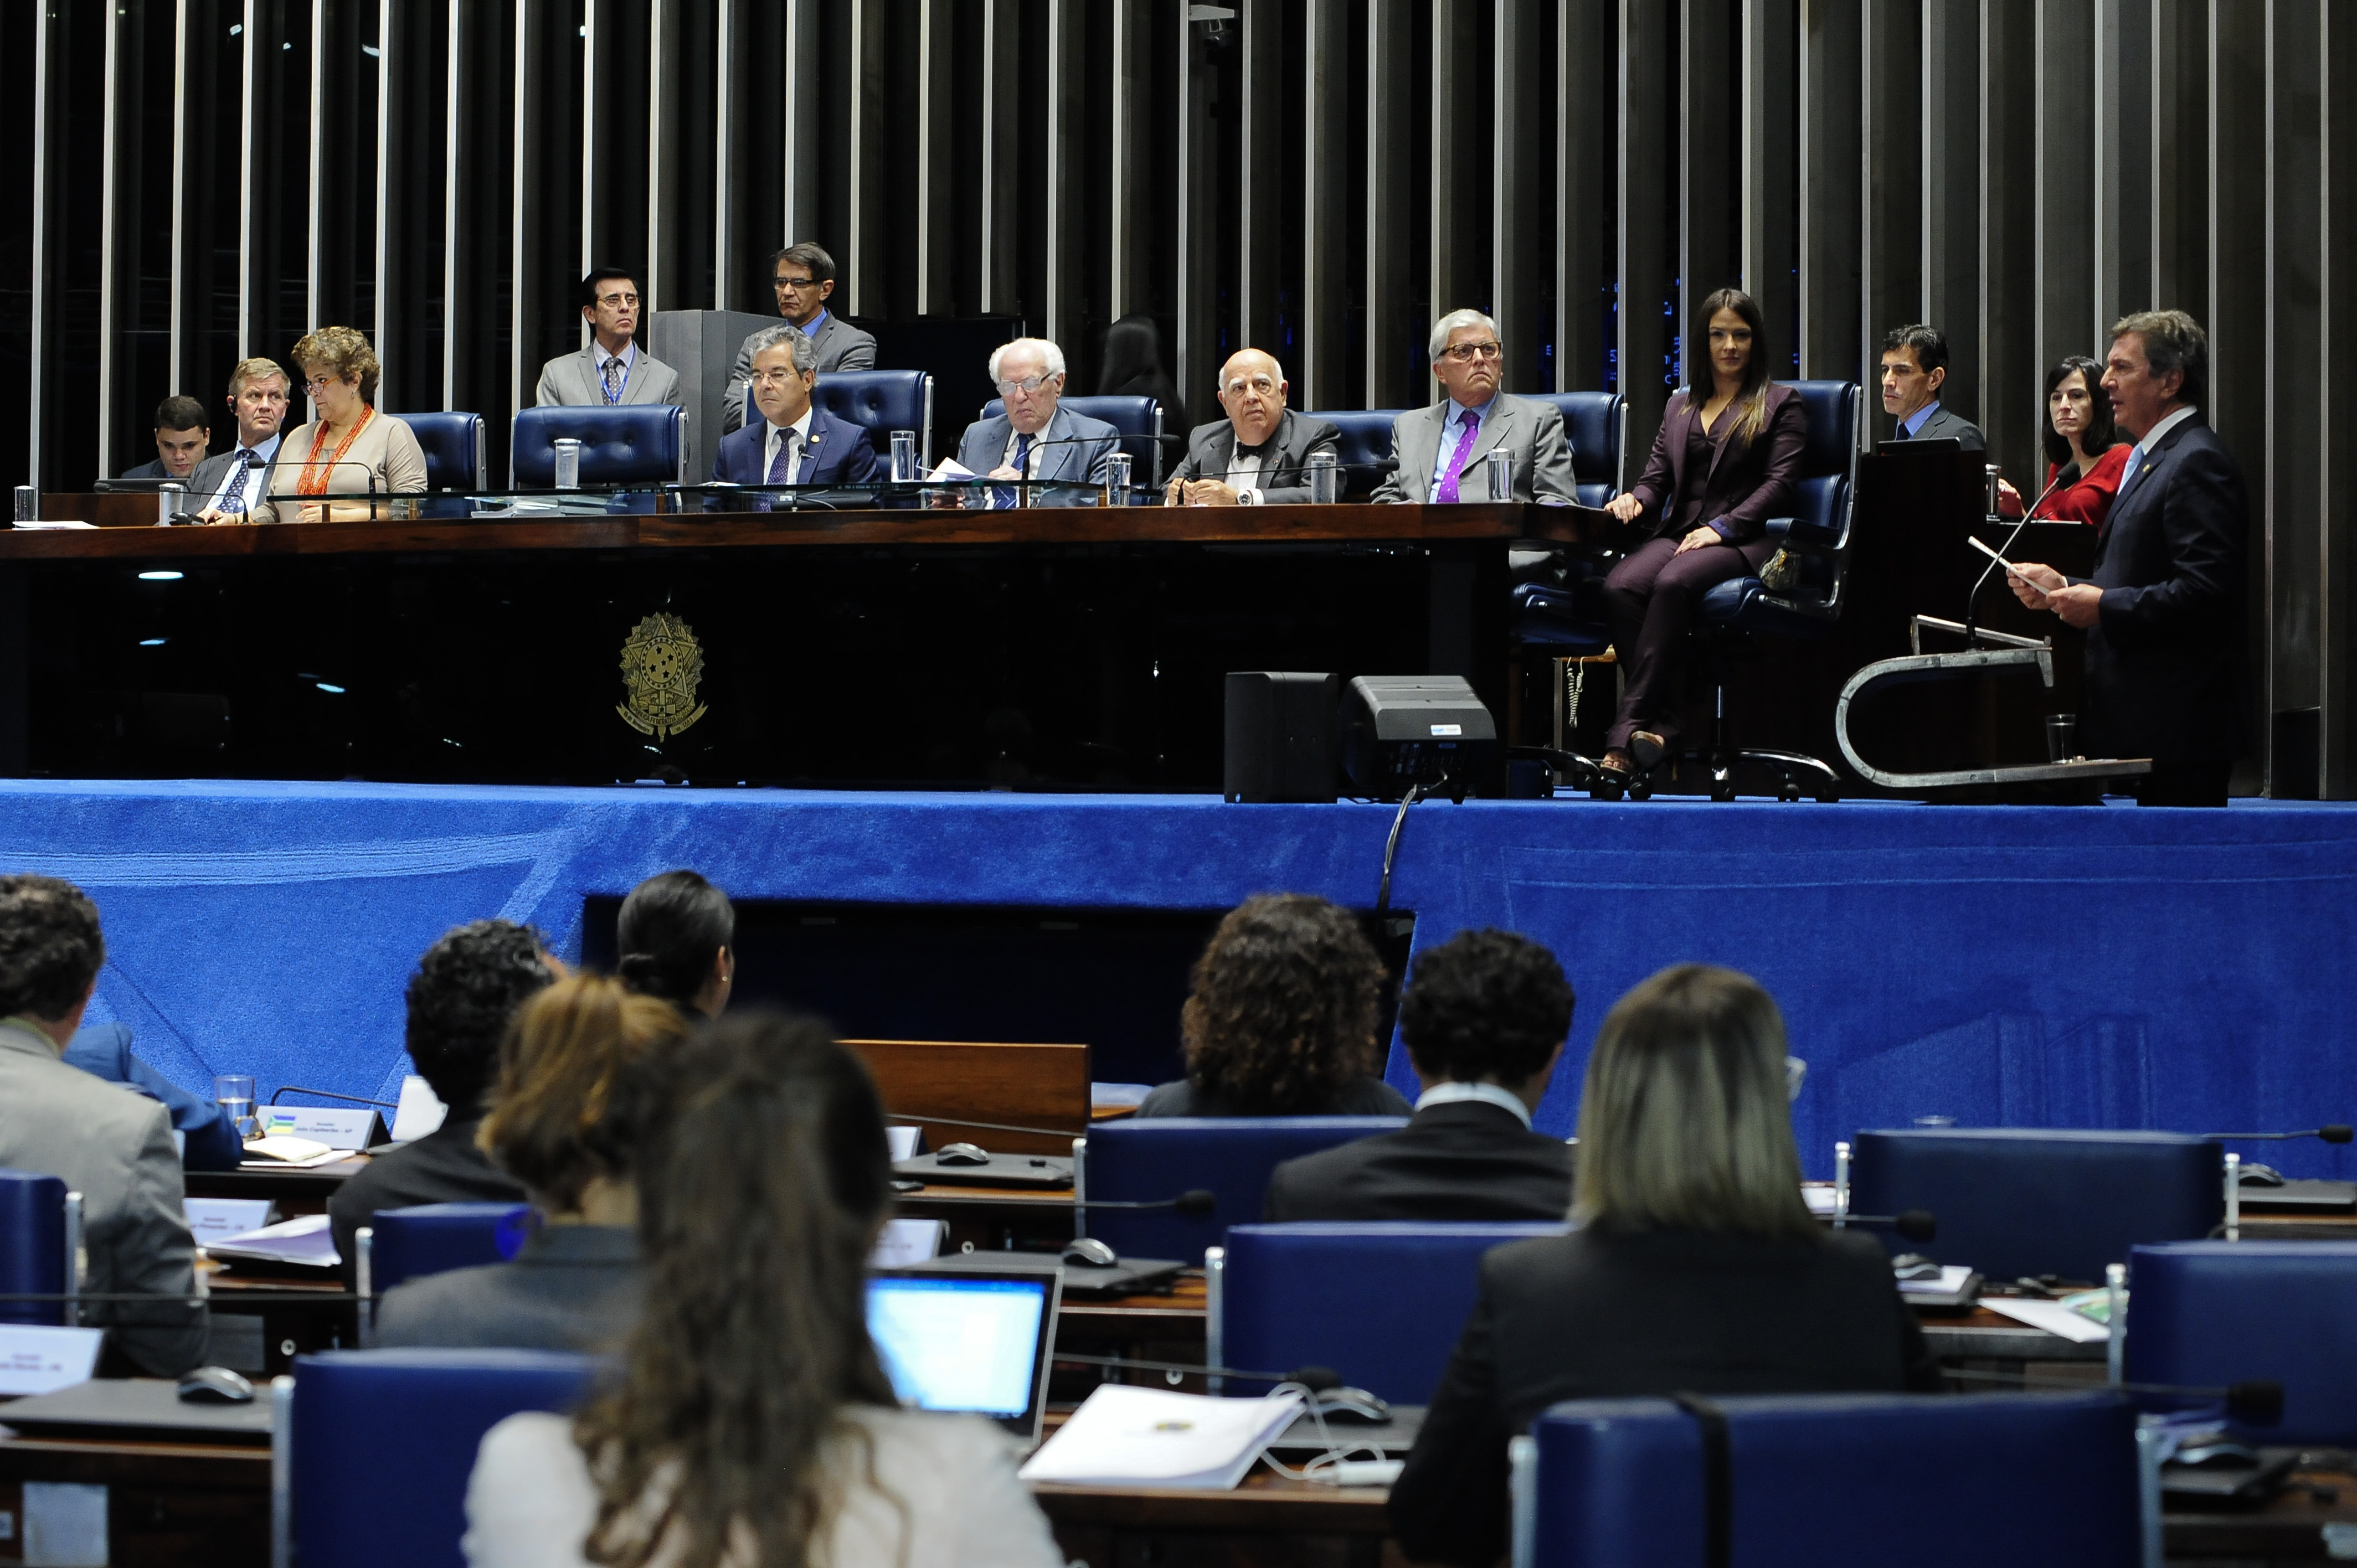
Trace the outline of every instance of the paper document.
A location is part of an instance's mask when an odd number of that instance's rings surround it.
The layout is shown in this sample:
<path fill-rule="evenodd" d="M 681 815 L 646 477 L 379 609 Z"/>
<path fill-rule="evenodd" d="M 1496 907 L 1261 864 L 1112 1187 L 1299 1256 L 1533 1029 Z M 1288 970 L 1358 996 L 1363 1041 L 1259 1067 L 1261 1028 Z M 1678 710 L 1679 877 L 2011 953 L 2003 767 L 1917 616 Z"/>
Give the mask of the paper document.
<path fill-rule="evenodd" d="M 311 1166 L 348 1156 L 350 1151 L 337 1149 L 324 1143 L 288 1134 L 281 1134 L 250 1141 L 243 1145 L 246 1165 Z"/>
<path fill-rule="evenodd" d="M 1831 1184 L 1814 1184 L 1803 1183 L 1801 1189 L 1803 1200 L 1813 1216 L 1830 1217 L 1835 1212 L 1836 1190 Z"/>
<path fill-rule="evenodd" d="M 2061 1302 L 2023 1298 L 1982 1297 L 1980 1305 L 2034 1327 L 2040 1328 L 2077 1343 L 2092 1343 L 2107 1339 L 2109 1330 Z"/>
<path fill-rule="evenodd" d="M 61 520 L 18 520 L 12 525 L 18 530 L 43 531 L 83 530 L 93 529 L 96 525 L 87 521 Z"/>
<path fill-rule="evenodd" d="M 1138 1386 L 1099 1385 L 1065 1423 L 1018 1472 L 1021 1479 L 1087 1485 L 1146 1485 L 1178 1488 L 1227 1489 L 1235 1487 L 1271 1440 L 1290 1423 L 1302 1401 L 1293 1391 L 1253 1399 L 1215 1398 Z"/>
<path fill-rule="evenodd" d="M 323 1213 L 302 1216 L 206 1245 L 205 1250 L 210 1256 L 233 1259 L 242 1258 L 318 1267 L 335 1267 L 341 1262 L 335 1246 L 329 1216 Z"/>
<path fill-rule="evenodd" d="M 943 483 L 974 479 L 980 477 L 952 458 L 944 458 L 929 477 L 930 482 Z"/>

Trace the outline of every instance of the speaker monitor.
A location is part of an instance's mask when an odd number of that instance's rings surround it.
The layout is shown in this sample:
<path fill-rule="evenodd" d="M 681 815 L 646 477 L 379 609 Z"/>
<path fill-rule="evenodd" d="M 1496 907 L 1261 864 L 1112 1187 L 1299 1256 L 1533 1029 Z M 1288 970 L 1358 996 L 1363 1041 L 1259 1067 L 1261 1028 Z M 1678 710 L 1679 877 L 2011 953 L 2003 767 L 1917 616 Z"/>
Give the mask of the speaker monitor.
<path fill-rule="evenodd" d="M 1494 720 L 1464 678 L 1455 676 L 1361 676 L 1351 681 L 1341 701 L 1340 718 L 1342 765 L 1351 781 L 1361 791 L 1379 800 L 1398 800 L 1416 783 L 1434 794 L 1444 789 L 1459 801 L 1475 786 L 1486 782 L 1497 765 L 1498 743 Z"/>
<path fill-rule="evenodd" d="M 1230 671 L 1225 692 L 1224 796 L 1229 802 L 1334 802 L 1336 796 L 1335 723 L 1340 680 L 1337 674 L 1275 671 Z"/>

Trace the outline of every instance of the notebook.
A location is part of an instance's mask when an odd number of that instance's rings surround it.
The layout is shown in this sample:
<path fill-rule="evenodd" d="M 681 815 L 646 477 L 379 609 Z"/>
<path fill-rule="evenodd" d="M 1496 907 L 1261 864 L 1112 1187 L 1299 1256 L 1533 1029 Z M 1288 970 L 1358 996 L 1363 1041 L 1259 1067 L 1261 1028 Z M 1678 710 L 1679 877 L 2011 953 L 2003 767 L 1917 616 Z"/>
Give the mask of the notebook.
<path fill-rule="evenodd" d="M 1045 1405 L 1049 1364 L 1060 1294 L 1060 1274 L 1032 1270 L 946 1273 L 881 1269 L 871 1275 L 867 1289 L 867 1327 L 901 1402 L 920 1409 L 975 1413 L 986 1417 L 1029 1444 L 1038 1444 Z"/>

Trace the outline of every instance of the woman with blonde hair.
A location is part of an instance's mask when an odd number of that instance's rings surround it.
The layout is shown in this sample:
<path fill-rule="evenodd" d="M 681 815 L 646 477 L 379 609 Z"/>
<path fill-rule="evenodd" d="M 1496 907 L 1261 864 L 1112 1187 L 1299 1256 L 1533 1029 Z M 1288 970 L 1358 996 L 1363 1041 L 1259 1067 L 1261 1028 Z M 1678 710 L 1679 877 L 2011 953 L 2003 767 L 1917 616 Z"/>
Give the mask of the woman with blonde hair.
<path fill-rule="evenodd" d="M 1751 979 L 1726 969 L 1689 963 L 1658 972 L 1622 997 L 1602 1025 L 1584 1078 L 1571 1231 L 1497 1247 L 1482 1259 L 1480 1298 L 1389 1503 L 1393 1533 L 1413 1561 L 1494 1563 L 1507 1546 L 1507 1442 L 1552 1403 L 1586 1398 L 1938 1389 L 1938 1379 L 1917 1323 L 1899 1295 L 1885 1248 L 1870 1235 L 1826 1230 L 1806 1210 L 1790 1124 L 1783 1023 L 1772 999 Z"/>
<path fill-rule="evenodd" d="M 284 438 L 271 468 L 267 495 L 249 514 L 253 522 L 353 521 L 386 515 L 380 503 L 349 498 L 425 492 L 427 476 L 424 453 L 410 427 L 396 416 L 380 413 L 372 404 L 382 368 L 376 353 L 361 332 L 347 327 L 327 327 L 311 332 L 296 344 L 293 357 L 303 374 L 316 417 Z M 311 497 L 339 497 L 333 501 L 304 499 Z"/>

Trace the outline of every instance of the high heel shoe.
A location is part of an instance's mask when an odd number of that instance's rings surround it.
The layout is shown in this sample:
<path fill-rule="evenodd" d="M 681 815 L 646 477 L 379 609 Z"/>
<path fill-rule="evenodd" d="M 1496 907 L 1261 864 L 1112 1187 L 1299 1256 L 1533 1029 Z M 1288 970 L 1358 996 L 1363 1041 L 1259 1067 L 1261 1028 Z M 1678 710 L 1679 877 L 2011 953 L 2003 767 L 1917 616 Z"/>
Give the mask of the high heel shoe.
<path fill-rule="evenodd" d="M 1663 736 L 1655 733 L 1640 731 L 1631 736 L 1630 752 L 1639 773 L 1651 772 L 1666 756 L 1666 744 Z"/>

